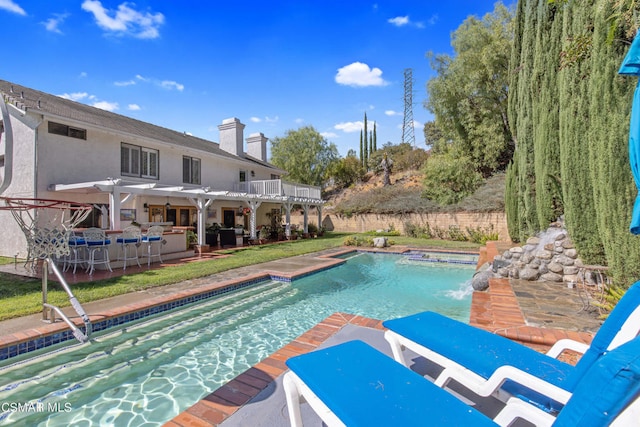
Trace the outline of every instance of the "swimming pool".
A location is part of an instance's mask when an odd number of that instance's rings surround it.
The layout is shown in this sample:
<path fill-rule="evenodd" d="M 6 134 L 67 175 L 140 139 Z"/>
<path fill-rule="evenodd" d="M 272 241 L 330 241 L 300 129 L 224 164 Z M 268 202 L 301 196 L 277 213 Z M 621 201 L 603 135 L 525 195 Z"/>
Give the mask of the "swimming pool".
<path fill-rule="evenodd" d="M 269 355 L 334 312 L 339 311 L 380 319 L 387 319 L 426 310 L 433 310 L 468 322 L 471 290 L 469 280 L 475 270 L 472 266 L 408 262 L 405 256 L 382 254 L 358 254 L 342 265 L 289 283 L 273 281 L 247 287 L 239 291 L 196 304 L 119 330 L 94 337 L 92 344 L 60 350 L 55 355 L 18 364 L 0 371 L 0 418 L 0 425 L 161 425 L 208 394 Z M 24 405 L 21 412 L 15 409 L 17 404 Z"/>

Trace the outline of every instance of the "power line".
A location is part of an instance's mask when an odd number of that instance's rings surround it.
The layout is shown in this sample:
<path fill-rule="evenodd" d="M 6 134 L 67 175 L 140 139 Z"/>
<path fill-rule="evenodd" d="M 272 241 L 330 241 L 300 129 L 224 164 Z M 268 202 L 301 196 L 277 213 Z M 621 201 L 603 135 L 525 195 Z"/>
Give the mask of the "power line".
<path fill-rule="evenodd" d="M 412 69 L 408 68 L 404 70 L 404 117 L 402 129 L 402 143 L 408 143 L 415 147 L 415 138 L 413 114 L 413 84 Z"/>

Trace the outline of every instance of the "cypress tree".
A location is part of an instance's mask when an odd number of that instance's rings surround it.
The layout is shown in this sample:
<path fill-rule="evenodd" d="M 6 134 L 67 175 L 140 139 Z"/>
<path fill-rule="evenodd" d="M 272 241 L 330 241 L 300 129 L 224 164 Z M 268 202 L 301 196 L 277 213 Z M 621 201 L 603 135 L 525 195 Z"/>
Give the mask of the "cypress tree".
<path fill-rule="evenodd" d="M 557 181 L 560 177 L 559 117 L 557 72 L 559 68 L 561 37 L 562 33 L 562 14 L 560 9 L 546 1 L 539 1 L 537 9 L 537 28 L 533 66 L 533 83 L 534 97 L 533 120 L 534 126 L 533 140 L 535 156 L 535 180 L 536 214 L 540 229 L 544 230 L 563 213 L 562 199 Z"/>
<path fill-rule="evenodd" d="M 373 142 L 373 130 L 371 130 L 369 134 L 369 152 L 370 156 L 374 153 Z"/>
<path fill-rule="evenodd" d="M 377 151 L 377 139 L 376 126 L 376 122 L 374 122 L 373 135 L 373 152 Z"/>
<path fill-rule="evenodd" d="M 364 168 L 365 164 L 364 154 L 363 147 L 363 133 L 361 129 L 360 136 L 360 158 L 361 164 Z"/>
<path fill-rule="evenodd" d="M 514 20 L 514 35 L 510 61 L 510 75 L 507 110 L 508 118 L 513 134 L 513 138 L 519 148 L 517 131 L 518 119 L 518 105 L 519 93 L 518 89 L 520 84 L 521 72 L 522 34 L 524 30 L 525 6 L 527 1 L 519 1 L 517 4 L 516 14 Z M 519 175 L 517 166 L 519 150 L 517 147 L 506 176 L 507 182 L 505 192 L 505 209 L 507 217 L 507 222 L 510 238 L 516 242 L 520 241 L 520 237 L 523 232 L 521 226 L 521 220 L 517 209 L 520 203 L 521 197 L 518 184 L 519 180 Z"/>
<path fill-rule="evenodd" d="M 363 135 L 364 133 L 363 144 L 363 164 L 366 172 L 367 170 L 368 172 L 368 157 L 369 159 L 368 151 L 367 130 L 367 116 L 365 111 L 364 116 L 364 130 Z"/>
<path fill-rule="evenodd" d="M 535 192 L 535 155 L 533 137 L 534 130 L 533 115 L 534 99 L 533 95 L 536 90 L 533 77 L 534 71 L 535 37 L 538 23 L 536 10 L 538 2 L 548 0 L 530 0 L 525 2 L 523 12 L 521 40 L 521 50 L 519 63 L 517 67 L 519 76 L 517 81 L 516 106 L 517 125 L 514 130 L 518 146 L 514 155 L 518 164 L 518 186 L 519 200 L 518 211 L 520 223 L 519 228 L 520 233 L 519 240 L 523 241 L 540 230 L 537 214 Z"/>
<path fill-rule="evenodd" d="M 588 91 L 589 75 L 592 71 L 588 57 L 591 53 L 587 51 L 574 58 L 565 58 L 559 76 L 560 80 L 559 91 L 560 113 L 559 119 L 560 131 L 560 161 L 565 210 L 565 223 L 569 234 L 584 262 L 591 264 L 605 264 L 604 250 L 597 223 L 593 184 L 589 172 L 589 156 L 588 141 L 590 126 Z M 586 39 L 590 45 L 592 38 L 593 10 L 596 0 L 586 0 L 579 5 L 572 2 L 565 14 L 562 37 L 563 43 L 562 48 L 563 52 L 575 52 L 575 40 Z"/>

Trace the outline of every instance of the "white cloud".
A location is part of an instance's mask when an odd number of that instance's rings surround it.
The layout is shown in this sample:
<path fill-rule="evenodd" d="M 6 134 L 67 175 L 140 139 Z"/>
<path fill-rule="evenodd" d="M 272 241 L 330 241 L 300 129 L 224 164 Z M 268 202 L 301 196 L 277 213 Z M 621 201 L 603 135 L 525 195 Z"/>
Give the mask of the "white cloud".
<path fill-rule="evenodd" d="M 129 104 L 127 108 L 131 111 L 137 111 L 141 110 L 141 107 L 137 104 Z"/>
<path fill-rule="evenodd" d="M 165 81 L 160 82 L 160 86 L 166 89 L 170 90 L 175 89 L 179 91 L 183 91 L 184 89 L 184 85 L 173 81 L 163 80 Z"/>
<path fill-rule="evenodd" d="M 350 86 L 362 87 L 369 86 L 383 86 L 388 84 L 382 77 L 382 71 L 378 68 L 371 69 L 369 65 L 359 62 L 355 62 L 339 69 L 335 77 L 335 81 L 339 84 Z"/>
<path fill-rule="evenodd" d="M 265 122 L 270 123 L 275 123 L 279 121 L 279 116 L 272 117 L 266 116 L 265 118 Z"/>
<path fill-rule="evenodd" d="M 113 111 L 118 110 L 119 106 L 117 102 L 99 101 L 92 103 L 92 106 L 101 109 L 108 111 Z"/>
<path fill-rule="evenodd" d="M 137 79 L 141 81 L 146 82 L 150 80 L 138 74 L 134 77 Z"/>
<path fill-rule="evenodd" d="M 0 0 L 0 9 L 1 9 L 14 13 L 24 16 L 28 15 L 27 14 L 24 9 L 12 0 Z"/>
<path fill-rule="evenodd" d="M 107 31 L 115 33 L 119 35 L 130 35 L 137 38 L 146 39 L 154 39 L 159 37 L 159 28 L 164 22 L 164 16 L 162 13 L 140 12 L 130 8 L 135 4 L 125 2 L 119 5 L 117 10 L 109 10 L 104 8 L 99 0 L 86 0 L 81 5 L 82 9 L 93 14 L 98 26 Z"/>
<path fill-rule="evenodd" d="M 250 121 L 254 123 L 258 123 L 262 122 L 262 119 L 258 117 L 252 117 L 251 116 Z"/>
<path fill-rule="evenodd" d="M 395 110 L 386 110 L 384 113 L 385 115 L 390 116 L 399 116 L 403 114 L 404 113 L 393 111 Z"/>
<path fill-rule="evenodd" d="M 79 75 L 80 78 L 85 78 L 89 75 L 85 72 L 81 72 Z"/>
<path fill-rule="evenodd" d="M 134 85 L 136 84 L 136 80 L 129 80 L 127 81 L 118 81 L 114 82 L 115 87 L 116 86 L 123 87 Z"/>
<path fill-rule="evenodd" d="M 301 124 L 305 122 L 305 120 L 301 118 L 297 118 L 293 121 L 297 124 Z"/>
<path fill-rule="evenodd" d="M 339 136 L 336 133 L 332 132 L 321 132 L 320 135 L 325 138 L 336 138 Z"/>
<path fill-rule="evenodd" d="M 67 14 L 54 14 L 54 17 L 50 18 L 46 21 L 42 23 L 48 31 L 60 34 L 63 34 L 59 27 L 69 15 Z"/>
<path fill-rule="evenodd" d="M 388 19 L 387 22 L 395 26 L 399 27 L 408 26 L 408 25 L 416 27 L 422 29 L 426 27 L 424 22 L 415 22 L 410 19 L 408 15 L 404 16 L 399 16 L 392 18 Z M 428 21 L 429 25 L 434 25 L 437 21 L 438 17 L 437 15 L 433 15 Z"/>
<path fill-rule="evenodd" d="M 78 102 L 84 99 L 89 98 L 90 100 L 89 94 L 85 92 L 76 92 L 70 94 L 66 93 L 59 95 L 58 96 L 62 98 Z"/>
<path fill-rule="evenodd" d="M 340 130 L 347 133 L 357 132 L 363 129 L 365 124 L 361 121 L 357 121 L 355 122 L 345 122 L 339 123 L 334 126 L 335 129 Z"/>
<path fill-rule="evenodd" d="M 392 18 L 387 21 L 388 22 L 396 26 L 400 27 L 409 24 L 409 16 L 397 16 L 399 17 Z"/>

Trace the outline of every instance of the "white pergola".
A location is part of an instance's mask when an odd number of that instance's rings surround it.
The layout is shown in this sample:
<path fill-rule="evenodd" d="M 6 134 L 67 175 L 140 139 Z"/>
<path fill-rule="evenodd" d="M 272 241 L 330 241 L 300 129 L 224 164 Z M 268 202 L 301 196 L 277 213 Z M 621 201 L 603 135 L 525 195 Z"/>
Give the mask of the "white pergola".
<path fill-rule="evenodd" d="M 48 187 L 49 191 L 87 194 L 94 193 L 109 193 L 109 229 L 114 230 L 120 230 L 120 213 L 121 205 L 127 202 L 133 195 L 184 198 L 196 207 L 198 216 L 197 225 L 198 244 L 205 245 L 206 211 L 214 200 L 226 200 L 244 203 L 250 210 L 249 230 L 251 239 L 256 239 L 256 211 L 263 202 L 278 203 L 282 205 L 285 211 L 286 221 L 285 235 L 290 236 L 291 211 L 294 205 L 302 205 L 304 214 L 304 233 L 308 233 L 308 211 L 312 206 L 316 206 L 318 211 L 318 227 L 322 225 L 322 207 L 325 201 L 321 199 L 317 199 L 282 195 L 268 195 L 216 190 L 209 187 L 165 186 L 155 183 L 144 183 L 126 182 L 121 179 L 106 178 L 106 180 L 74 183 L 70 184 L 53 184 Z"/>

